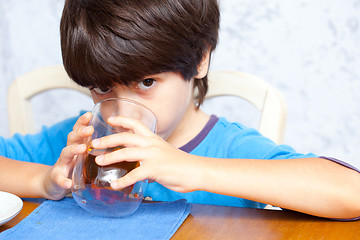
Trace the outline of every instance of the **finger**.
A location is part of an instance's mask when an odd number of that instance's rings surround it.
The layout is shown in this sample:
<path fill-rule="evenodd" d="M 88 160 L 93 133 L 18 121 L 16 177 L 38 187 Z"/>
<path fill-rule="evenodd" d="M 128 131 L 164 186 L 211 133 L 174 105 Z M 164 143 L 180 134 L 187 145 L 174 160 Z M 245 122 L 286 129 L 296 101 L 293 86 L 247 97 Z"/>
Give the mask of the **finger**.
<path fill-rule="evenodd" d="M 72 185 L 72 180 L 68 178 L 64 175 L 58 174 L 55 180 L 55 183 L 62 188 L 66 189 L 70 189 Z"/>
<path fill-rule="evenodd" d="M 94 130 L 95 129 L 91 126 L 82 126 L 74 130 L 68 134 L 68 145 L 76 144 L 78 143 L 82 143 L 84 139 L 85 138 L 89 137 L 93 134 Z"/>
<path fill-rule="evenodd" d="M 92 112 L 88 112 L 79 117 L 73 127 L 73 131 L 71 131 L 68 135 L 68 145 L 76 144 L 77 143 L 81 143 L 83 139 L 82 138 L 90 136 L 93 132 L 93 129 L 89 127 L 88 126 L 90 122 L 92 114 L 90 113 Z"/>
<path fill-rule="evenodd" d="M 79 117 L 75 124 L 74 123 L 73 130 L 74 130 L 78 129 L 80 126 L 89 125 L 91 118 L 92 115 L 91 112 L 86 112 L 86 113 Z"/>
<path fill-rule="evenodd" d="M 82 144 L 78 145 L 72 145 L 65 147 L 62 151 L 59 159 L 59 163 L 62 164 L 69 164 L 73 159 L 76 155 L 81 154 L 85 152 L 87 148 L 85 144 Z"/>
<path fill-rule="evenodd" d="M 146 154 L 146 150 L 141 148 L 137 148 L 128 147 L 109 153 L 97 156 L 95 159 L 96 163 L 101 166 L 108 165 L 114 163 L 125 161 L 130 162 L 140 161 L 143 160 Z"/>
<path fill-rule="evenodd" d="M 148 128 L 150 127 L 145 126 L 140 120 L 129 118 L 124 117 L 120 116 L 116 116 L 118 117 L 112 117 L 108 118 L 108 123 L 113 126 L 118 126 L 122 127 L 126 129 L 131 129 L 134 133 L 139 134 L 145 136 L 151 136 L 155 133 Z"/>
<path fill-rule="evenodd" d="M 122 133 L 114 134 L 106 136 L 101 138 L 95 139 L 92 142 L 92 147 L 99 149 L 110 148 L 120 146 L 139 146 L 143 147 L 147 146 L 152 143 L 153 143 L 154 139 L 153 138 L 145 137 L 131 133 L 125 132 Z"/>
<path fill-rule="evenodd" d="M 129 186 L 134 184 L 139 181 L 143 181 L 143 180 L 147 179 L 147 177 L 144 171 L 139 167 L 131 171 L 122 177 L 118 179 L 111 182 L 110 184 L 113 189 L 117 190 L 122 189 Z"/>

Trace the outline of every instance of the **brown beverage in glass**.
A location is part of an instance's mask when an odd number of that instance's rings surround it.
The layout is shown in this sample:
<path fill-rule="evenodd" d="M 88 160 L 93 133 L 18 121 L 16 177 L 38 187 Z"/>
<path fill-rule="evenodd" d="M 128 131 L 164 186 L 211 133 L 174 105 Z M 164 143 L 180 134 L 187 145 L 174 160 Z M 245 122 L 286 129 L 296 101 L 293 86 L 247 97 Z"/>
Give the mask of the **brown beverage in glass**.
<path fill-rule="evenodd" d="M 115 190 L 111 188 L 110 183 L 115 180 L 122 177 L 129 172 L 141 164 L 138 162 L 123 162 L 102 166 L 97 165 L 95 161 L 96 156 L 115 151 L 124 147 L 122 146 L 106 149 L 94 149 L 91 145 L 91 140 L 125 131 L 127 129 L 119 128 L 115 128 L 107 124 L 107 118 L 111 116 L 122 116 L 135 118 L 143 122 L 144 125 L 155 132 L 156 126 L 156 117 L 151 111 L 142 105 L 133 101 L 125 99 L 117 99 L 106 99 L 96 104 L 93 111 L 93 116 L 90 124 L 94 127 L 94 133 L 89 141 L 87 153 L 79 155 L 73 171 L 73 184 L 72 191 L 74 199 L 81 207 L 90 212 L 97 215 L 115 217 L 120 217 L 128 215 L 136 211 L 143 199 L 147 184 L 147 180 L 140 181 L 123 189 Z"/>

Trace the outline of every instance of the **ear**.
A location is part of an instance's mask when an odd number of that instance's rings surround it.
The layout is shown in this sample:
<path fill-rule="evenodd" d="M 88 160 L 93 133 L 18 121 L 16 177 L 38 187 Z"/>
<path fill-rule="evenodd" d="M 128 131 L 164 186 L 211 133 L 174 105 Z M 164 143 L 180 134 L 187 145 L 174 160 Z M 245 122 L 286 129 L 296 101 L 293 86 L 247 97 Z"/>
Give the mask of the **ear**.
<path fill-rule="evenodd" d="M 193 78 L 199 79 L 203 78 L 207 75 L 209 66 L 210 58 L 210 49 L 205 52 L 205 53 L 202 60 L 198 66 L 198 74 Z"/>

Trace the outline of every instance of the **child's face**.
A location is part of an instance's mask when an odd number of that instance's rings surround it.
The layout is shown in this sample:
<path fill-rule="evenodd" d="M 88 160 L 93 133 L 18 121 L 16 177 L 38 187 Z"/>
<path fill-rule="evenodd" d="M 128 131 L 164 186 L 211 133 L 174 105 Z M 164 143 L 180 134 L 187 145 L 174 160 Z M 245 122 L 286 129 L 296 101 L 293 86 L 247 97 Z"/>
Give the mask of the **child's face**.
<path fill-rule="evenodd" d="M 129 86 L 125 86 L 117 84 L 109 89 L 90 88 L 92 97 L 95 103 L 106 98 L 127 98 L 141 103 L 153 111 L 158 119 L 157 134 L 166 140 L 175 129 L 187 113 L 190 113 L 190 109 L 193 109 L 194 104 L 193 97 L 193 80 L 189 81 L 185 81 L 181 75 L 173 72 L 165 72 L 145 77 L 146 78 Z"/>

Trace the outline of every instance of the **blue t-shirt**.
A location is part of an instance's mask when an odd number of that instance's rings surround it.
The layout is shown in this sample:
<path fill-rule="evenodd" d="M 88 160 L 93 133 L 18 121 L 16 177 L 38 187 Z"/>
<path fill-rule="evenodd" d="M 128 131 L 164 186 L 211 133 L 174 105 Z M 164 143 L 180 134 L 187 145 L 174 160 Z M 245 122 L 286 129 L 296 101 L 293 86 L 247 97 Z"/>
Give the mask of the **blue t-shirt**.
<path fill-rule="evenodd" d="M 71 132 L 73 127 L 80 115 L 60 122 L 50 127 L 43 126 L 40 132 L 33 134 L 22 135 L 17 133 L 10 138 L 6 139 L 0 136 L 0 156 L 4 156 L 12 159 L 49 165 L 55 164 L 60 155 L 63 148 L 66 147 L 67 141 L 67 135 Z M 82 112 L 82 114 L 86 112 Z"/>
<path fill-rule="evenodd" d="M 196 137 L 179 149 L 195 155 L 217 158 L 261 159 L 284 159 L 295 158 L 318 157 L 313 154 L 300 154 L 290 147 L 286 145 L 276 145 L 274 142 L 263 136 L 256 129 L 248 128 L 238 123 L 231 123 L 223 118 L 218 118 L 213 115 L 204 128 Z M 5 139 L 0 137 L 0 155 L 13 159 L 38 163 L 53 165 L 57 160 L 62 150 L 66 145 L 68 132 L 70 133 L 78 117 L 76 117 L 61 122 L 50 127 L 43 127 L 40 133 L 24 135 L 16 134 L 12 138 Z M 265 204 L 239 198 L 201 191 L 197 191 L 186 193 L 179 193 L 166 188 L 155 182 L 149 183 L 145 195 L 150 197 L 155 201 L 171 201 L 179 199 L 187 199 L 188 202 L 194 203 L 218 205 L 259 208 L 263 208 Z"/>
<path fill-rule="evenodd" d="M 292 148 L 286 145 L 277 145 L 269 139 L 264 137 L 256 130 L 237 123 L 230 123 L 224 118 L 218 118 L 212 115 L 209 121 L 202 131 L 193 139 L 188 143 L 179 149 L 195 155 L 217 158 L 261 159 L 278 159 L 301 158 L 318 157 L 313 154 L 302 154 L 298 153 Z M 201 191 L 197 191 L 186 193 L 181 193 L 170 190 L 157 183 L 150 183 L 145 194 L 147 196 L 151 196 L 154 201 L 171 201 L 179 199 L 186 199 L 190 202 L 194 203 L 218 205 L 259 208 L 264 208 L 265 204 L 252 201 L 240 198 Z"/>

